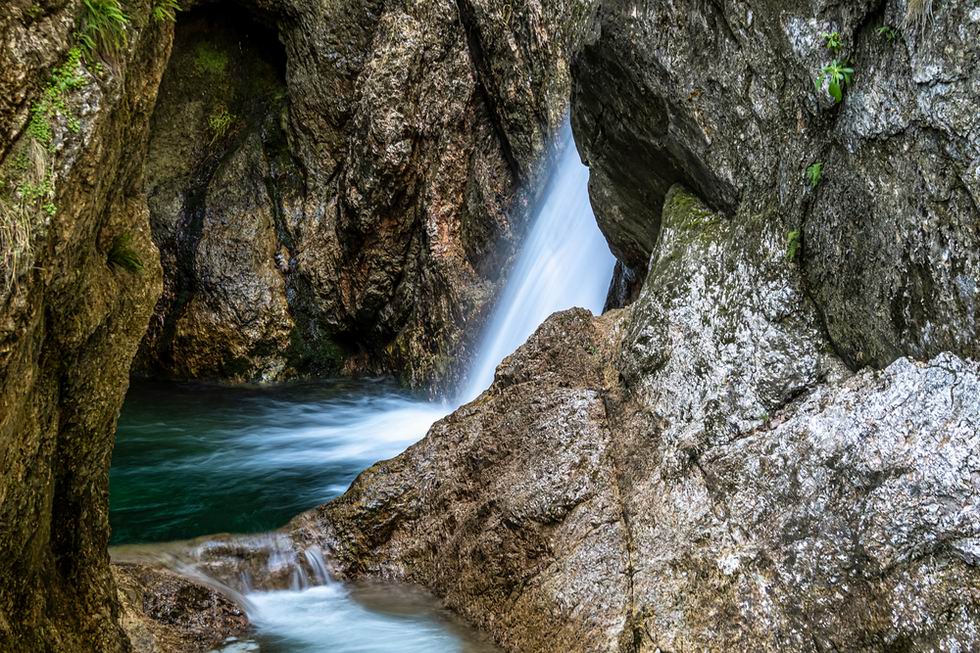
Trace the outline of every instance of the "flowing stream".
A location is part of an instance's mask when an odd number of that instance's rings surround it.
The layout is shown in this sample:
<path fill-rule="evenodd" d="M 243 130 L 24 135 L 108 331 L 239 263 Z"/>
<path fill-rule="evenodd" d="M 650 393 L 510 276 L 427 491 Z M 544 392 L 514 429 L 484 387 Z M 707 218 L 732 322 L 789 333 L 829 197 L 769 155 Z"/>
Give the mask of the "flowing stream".
<path fill-rule="evenodd" d="M 422 437 L 433 423 L 453 410 L 454 404 L 425 402 L 386 382 L 339 380 L 270 387 L 231 387 L 155 382 L 134 382 L 121 415 L 110 477 L 110 513 L 114 544 L 137 544 L 189 538 L 216 532 L 258 532 L 276 529 L 297 513 L 340 495 L 359 472 L 378 460 L 393 457 Z M 576 306 L 600 312 L 615 262 L 595 222 L 587 194 L 588 169 L 581 165 L 566 125 L 564 151 L 485 332 L 468 382 L 460 390 L 456 402 L 470 401 L 491 384 L 495 367 L 522 343 L 552 312 Z M 347 587 L 324 578 L 318 585 L 301 589 L 248 593 L 248 612 L 257 632 L 253 640 L 231 644 L 224 650 L 299 653 L 464 652 L 491 651 L 491 647 L 445 614 L 427 596 L 402 588 Z"/>

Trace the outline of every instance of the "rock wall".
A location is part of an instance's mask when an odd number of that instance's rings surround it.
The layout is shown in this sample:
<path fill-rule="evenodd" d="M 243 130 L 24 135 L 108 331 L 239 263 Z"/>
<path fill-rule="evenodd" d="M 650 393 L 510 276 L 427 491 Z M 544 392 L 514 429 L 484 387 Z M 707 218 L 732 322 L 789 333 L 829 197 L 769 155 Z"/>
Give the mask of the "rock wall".
<path fill-rule="evenodd" d="M 978 439 L 980 432 L 976 323 L 976 258 L 977 72 L 979 15 L 969 2 L 790 3 L 620 2 L 605 2 L 588 45 L 574 67 L 573 126 L 592 173 L 590 189 L 599 222 L 621 260 L 621 277 L 642 272 L 644 285 L 632 306 L 595 319 L 578 310 L 555 316 L 499 368 L 491 390 L 433 427 L 428 436 L 401 456 L 365 471 L 345 496 L 296 520 L 290 530 L 294 541 L 325 550 L 343 578 L 376 577 L 423 584 L 508 650 L 642 653 L 669 650 L 827 651 L 972 650 L 980 646 L 975 626 L 980 614 Z M 833 61 L 852 70 L 846 82 L 816 79 Z M 623 281 L 613 304 L 629 296 Z"/>
<path fill-rule="evenodd" d="M 976 69 L 980 53 L 980 18 L 973 3 L 893 0 L 842 3 L 798 2 L 782 7 L 751 1 L 722 6 L 700 2 L 604 2 L 600 23 L 576 64 L 573 124 L 579 145 L 592 170 L 591 192 L 598 219 L 613 247 L 628 265 L 645 270 L 659 232 L 661 207 L 668 187 L 680 181 L 728 216 L 771 215 L 798 249 L 807 292 L 814 299 L 835 349 L 851 367 L 884 366 L 903 354 L 927 359 L 943 351 L 978 357 L 978 198 L 980 194 L 980 122 Z M 854 71 L 838 103 L 829 92 L 824 70 L 835 62 Z M 817 163 L 822 171 L 811 180 L 808 171 Z"/>
<path fill-rule="evenodd" d="M 150 237 L 147 206 L 142 193 L 142 159 L 156 93 L 169 50 L 171 24 L 150 19 L 150 2 L 133 2 L 124 46 L 85 54 L 78 47 L 75 33 L 84 14 L 82 2 L 6 3 L 0 14 L 4 85 L 17 91 L 4 94 L 0 205 L 0 277 L 0 552 L 0 651 L 127 651 L 130 646 L 117 622 L 118 608 L 108 560 L 108 470 L 116 417 L 128 383 L 129 366 L 160 290 L 162 272 Z"/>
<path fill-rule="evenodd" d="M 272 0 L 240 3 L 256 20 L 227 21 L 220 4 L 181 15 L 175 48 L 154 122 L 147 174 L 155 239 L 163 251 L 166 288 L 139 362 L 141 372 L 181 377 L 262 380 L 345 371 L 400 374 L 411 385 L 451 382 L 467 357 L 467 336 L 476 333 L 523 227 L 552 153 L 550 138 L 565 116 L 570 85 L 569 60 L 593 7 L 591 0 L 500 3 L 472 1 L 310 3 Z M 211 123 L 224 115 L 231 121 L 219 135 Z M 277 35 L 263 35 L 259 25 L 276 26 Z"/>

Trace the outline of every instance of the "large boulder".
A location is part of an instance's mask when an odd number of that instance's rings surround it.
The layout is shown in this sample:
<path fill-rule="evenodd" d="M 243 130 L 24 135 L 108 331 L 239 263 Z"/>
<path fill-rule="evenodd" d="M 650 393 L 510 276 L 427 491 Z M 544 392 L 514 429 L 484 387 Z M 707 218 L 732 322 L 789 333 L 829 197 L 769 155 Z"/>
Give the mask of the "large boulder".
<path fill-rule="evenodd" d="M 326 552 L 337 574 L 347 578 L 374 577 L 423 584 L 509 651 L 797 650 L 969 650 L 980 645 L 973 625 L 980 614 L 980 574 L 976 549 L 980 531 L 978 468 L 973 454 L 980 443 L 980 366 L 945 353 L 924 364 L 901 358 L 883 370 L 851 374 L 829 345 L 778 227 L 764 217 L 730 220 L 676 185 L 668 190 L 648 278 L 634 306 L 596 319 L 578 309 L 553 316 L 519 351 L 503 362 L 489 391 L 438 424 L 408 452 L 365 471 L 342 498 L 297 519 L 289 529 L 293 540 Z"/>
<path fill-rule="evenodd" d="M 591 320 L 578 311 L 555 316 L 499 369 L 492 389 L 442 422 L 406 454 L 364 472 L 344 497 L 295 521 L 292 537 L 325 550 L 344 577 L 372 576 L 423 583 L 511 651 L 794 650 L 971 650 L 980 646 L 974 625 L 980 613 L 978 440 L 980 413 L 975 294 L 978 216 L 973 191 L 977 151 L 976 77 L 966 63 L 976 59 L 978 14 L 965 3 L 714 3 L 692 2 L 606 2 L 576 69 L 573 125 L 592 172 L 591 191 L 600 224 L 628 274 L 646 277 L 638 298 L 627 310 Z M 837 101 L 817 76 L 834 58 L 857 70 Z"/>

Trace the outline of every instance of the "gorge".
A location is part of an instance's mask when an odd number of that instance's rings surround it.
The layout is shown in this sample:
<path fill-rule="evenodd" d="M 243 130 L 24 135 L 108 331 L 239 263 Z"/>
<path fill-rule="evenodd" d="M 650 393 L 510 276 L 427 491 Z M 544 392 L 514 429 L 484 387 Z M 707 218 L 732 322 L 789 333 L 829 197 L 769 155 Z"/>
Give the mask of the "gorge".
<path fill-rule="evenodd" d="M 656 651 L 968 651 L 980 648 L 980 379 L 977 296 L 980 255 L 980 9 L 970 0 L 793 1 L 611 0 L 234 0 L 11 0 L 0 11 L 0 273 L 0 651 L 482 650 L 645 653 Z"/>

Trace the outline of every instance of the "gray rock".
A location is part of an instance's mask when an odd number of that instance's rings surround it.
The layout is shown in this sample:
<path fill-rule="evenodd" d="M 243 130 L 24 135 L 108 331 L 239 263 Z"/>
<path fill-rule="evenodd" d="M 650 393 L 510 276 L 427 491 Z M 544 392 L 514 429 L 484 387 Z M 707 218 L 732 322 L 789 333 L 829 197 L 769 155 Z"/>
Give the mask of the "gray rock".
<path fill-rule="evenodd" d="M 980 519 L 975 452 L 980 434 L 980 366 L 945 353 L 924 364 L 901 358 L 883 371 L 851 374 L 828 345 L 780 230 L 764 216 L 728 220 L 676 185 L 667 194 L 649 275 L 639 298 L 629 309 L 594 319 L 580 309 L 553 316 L 522 348 L 499 367 L 494 384 L 483 396 L 436 425 L 420 444 L 362 474 L 344 497 L 293 521 L 291 539 L 324 550 L 345 578 L 377 577 L 422 584 L 510 651 L 796 650 L 971 650 L 978 645 L 975 622 L 980 613 L 980 572 L 974 562 Z"/>
<path fill-rule="evenodd" d="M 633 268 L 645 267 L 658 235 L 662 202 L 671 184 L 681 182 L 730 217 L 764 214 L 785 232 L 802 232 L 801 272 L 836 350 L 853 369 L 869 364 L 882 367 L 904 354 L 926 359 L 946 350 L 977 358 L 978 203 L 977 174 L 980 157 L 978 57 L 980 18 L 970 2 L 921 3 L 891 1 L 883 4 L 804 2 L 782 7 L 759 1 L 722 6 L 692 0 L 681 2 L 605 2 L 596 32 L 576 64 L 573 122 L 579 146 L 593 173 L 590 188 L 599 222 L 618 255 Z M 839 105 L 813 82 L 833 59 L 850 62 L 856 72 Z M 814 162 L 824 163 L 822 182 L 811 189 L 805 171 Z M 821 34 L 836 31 L 844 42 L 841 52 L 828 51 Z M 876 30 L 891 25 L 898 35 L 893 44 Z"/>

